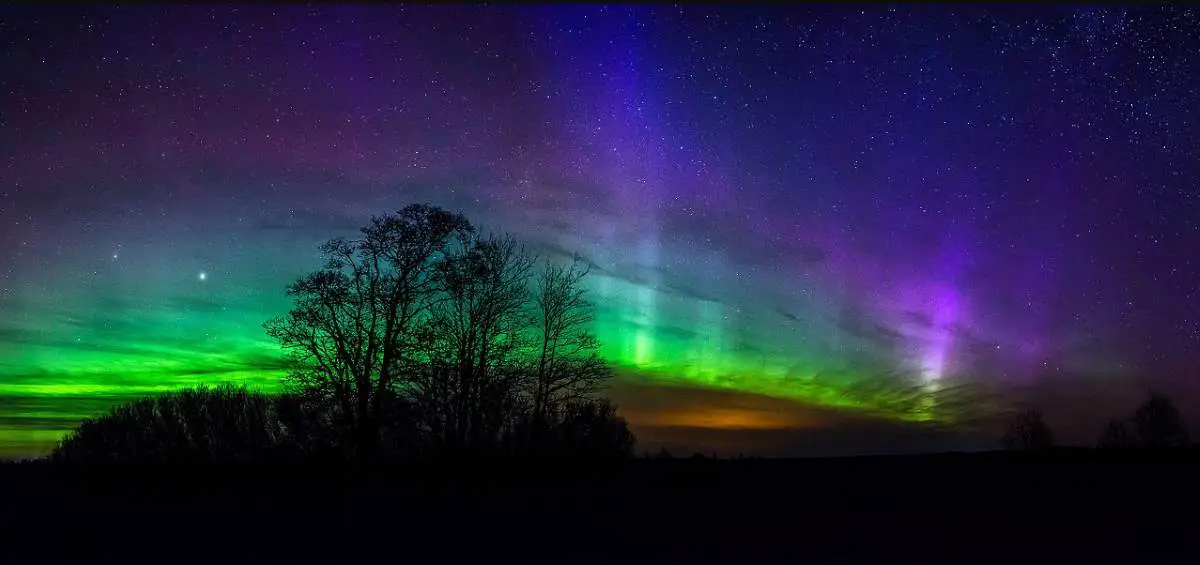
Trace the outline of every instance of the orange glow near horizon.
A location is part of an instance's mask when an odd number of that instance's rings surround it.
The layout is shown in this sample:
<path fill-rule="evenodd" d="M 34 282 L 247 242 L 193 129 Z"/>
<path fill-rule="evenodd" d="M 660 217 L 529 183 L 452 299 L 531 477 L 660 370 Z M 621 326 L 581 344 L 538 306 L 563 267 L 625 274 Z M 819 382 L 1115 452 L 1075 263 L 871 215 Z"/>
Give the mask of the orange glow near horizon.
<path fill-rule="evenodd" d="M 649 426 L 670 426 L 727 429 L 778 429 L 817 428 L 822 427 L 817 418 L 802 414 L 773 411 L 736 408 L 706 407 L 697 407 L 653 413 L 630 414 L 630 421 L 638 425 Z"/>

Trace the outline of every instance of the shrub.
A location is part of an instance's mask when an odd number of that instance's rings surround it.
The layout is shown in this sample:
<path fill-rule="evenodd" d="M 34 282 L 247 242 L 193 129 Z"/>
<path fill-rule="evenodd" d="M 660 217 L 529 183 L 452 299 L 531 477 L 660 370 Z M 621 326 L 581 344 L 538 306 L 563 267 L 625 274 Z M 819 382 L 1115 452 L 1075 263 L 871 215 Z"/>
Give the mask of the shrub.
<path fill-rule="evenodd" d="M 548 458 L 584 461 L 617 461 L 631 458 L 636 439 L 629 429 L 627 421 L 616 413 L 616 407 L 606 400 L 593 400 L 587 399 L 568 402 L 548 409 L 540 433 L 534 433 L 535 422 L 529 417 L 524 417 L 511 432 L 517 438 L 525 438 L 535 458 Z M 511 444 L 520 444 L 514 440 Z"/>
<path fill-rule="evenodd" d="M 1052 431 L 1043 418 L 1041 412 L 1035 409 L 1026 409 L 1013 414 L 1009 419 L 1005 433 L 1001 440 L 1002 445 L 1007 449 L 1024 450 L 1038 450 L 1053 447 L 1054 441 Z"/>
<path fill-rule="evenodd" d="M 201 387 L 139 399 L 114 407 L 107 414 L 85 420 L 56 447 L 51 458 L 58 463 L 106 464 L 214 464 L 298 461 L 340 463 L 353 459 L 355 444 L 346 417 L 329 404 L 292 394 L 270 395 L 228 385 L 213 388 Z M 468 459 L 551 459 L 588 465 L 622 461 L 631 455 L 635 439 L 624 419 L 616 414 L 616 408 L 605 400 L 580 400 L 562 404 L 549 411 L 535 445 L 528 413 L 506 426 L 499 443 L 475 446 L 471 451 L 457 454 Z M 441 455 L 416 405 L 398 395 L 389 395 L 380 408 L 386 419 L 380 425 L 384 459 L 394 463 L 416 463 L 436 461 Z"/>
<path fill-rule="evenodd" d="M 213 388 L 199 387 L 140 399 L 112 408 L 107 414 L 85 420 L 59 443 L 52 455 L 54 461 L 72 463 L 205 463 L 250 462 L 284 457 L 302 452 L 312 431 L 303 425 L 309 419 L 295 400 L 289 397 L 276 397 L 228 385 Z"/>

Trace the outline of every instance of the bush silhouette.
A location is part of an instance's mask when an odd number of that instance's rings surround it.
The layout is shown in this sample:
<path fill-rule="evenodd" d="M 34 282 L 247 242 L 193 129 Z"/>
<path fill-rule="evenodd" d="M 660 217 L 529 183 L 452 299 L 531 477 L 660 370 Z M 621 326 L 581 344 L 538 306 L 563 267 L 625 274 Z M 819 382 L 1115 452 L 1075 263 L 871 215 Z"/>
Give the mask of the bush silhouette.
<path fill-rule="evenodd" d="M 1151 392 L 1145 402 L 1135 411 L 1131 420 L 1138 444 L 1144 447 L 1155 448 L 1169 448 L 1186 446 L 1189 442 L 1189 434 L 1180 413 L 1168 397 L 1162 394 Z"/>
<path fill-rule="evenodd" d="M 313 404 L 294 394 L 268 395 L 229 385 L 200 387 L 138 399 L 112 408 L 107 414 L 85 420 L 61 441 L 50 457 L 59 463 L 157 463 L 180 464 L 294 462 L 341 462 L 352 458 L 355 438 L 346 434 L 336 409 Z M 546 412 L 545 431 L 533 453 L 535 458 L 600 463 L 619 461 L 630 457 L 636 440 L 627 423 L 607 400 L 575 400 Z M 386 418 L 381 427 L 385 459 L 394 462 L 428 462 L 438 454 L 420 427 L 413 405 L 397 395 L 383 404 Z M 526 458 L 531 454 L 525 442 L 532 416 L 527 414 L 522 421 L 509 428 L 499 449 L 473 452 L 472 457 Z"/>
<path fill-rule="evenodd" d="M 624 418 L 616 414 L 616 407 L 604 400 L 594 401 L 574 401 L 566 403 L 561 409 L 551 412 L 547 438 L 540 447 L 553 456 L 589 460 L 620 460 L 632 457 L 635 439 Z"/>
<path fill-rule="evenodd" d="M 1125 449 L 1133 447 L 1137 444 L 1128 422 L 1118 419 L 1113 419 L 1108 422 L 1102 432 L 1098 442 L 1098 447 L 1104 449 Z"/>
<path fill-rule="evenodd" d="M 1054 442 L 1053 435 L 1050 428 L 1043 418 L 1041 412 L 1035 409 L 1025 409 L 1013 414 L 1008 423 L 1006 431 L 1001 441 L 1002 445 L 1007 449 L 1035 450 L 1053 447 Z"/>
<path fill-rule="evenodd" d="M 301 451 L 300 439 L 292 434 L 305 433 L 299 409 L 281 419 L 280 406 L 292 407 L 288 401 L 230 385 L 223 385 L 214 388 L 198 387 L 136 400 L 113 408 L 107 414 L 86 420 L 60 442 L 52 454 L 54 461 L 70 463 L 200 463 L 245 462 L 274 459 L 297 454 Z"/>

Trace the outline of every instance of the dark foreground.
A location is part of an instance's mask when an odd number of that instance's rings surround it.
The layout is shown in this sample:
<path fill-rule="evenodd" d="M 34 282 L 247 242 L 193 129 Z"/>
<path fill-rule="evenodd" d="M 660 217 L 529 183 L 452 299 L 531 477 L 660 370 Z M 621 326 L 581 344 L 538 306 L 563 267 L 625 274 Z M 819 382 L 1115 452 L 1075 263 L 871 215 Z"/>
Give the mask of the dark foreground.
<path fill-rule="evenodd" d="M 1133 563 L 1200 563 L 1199 459 L 1192 456 L 1110 456 L 1087 452 L 1067 452 L 1039 458 L 1016 458 L 999 454 L 785 461 L 635 460 L 614 476 L 573 484 L 519 478 L 518 471 L 479 472 L 472 481 L 431 480 L 397 472 L 351 481 L 337 476 L 347 472 L 327 469 L 110 469 L 87 476 L 60 476 L 44 467 L 11 464 L 0 469 L 0 562 L 103 562 L 340 563 L 361 559 L 394 563 L 599 563 Z"/>

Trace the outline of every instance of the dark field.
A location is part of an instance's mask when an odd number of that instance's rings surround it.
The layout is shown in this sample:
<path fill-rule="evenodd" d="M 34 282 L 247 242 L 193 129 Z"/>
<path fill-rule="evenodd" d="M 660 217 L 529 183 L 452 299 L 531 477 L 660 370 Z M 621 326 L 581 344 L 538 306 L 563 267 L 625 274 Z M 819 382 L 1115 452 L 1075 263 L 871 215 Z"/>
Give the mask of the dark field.
<path fill-rule="evenodd" d="M 0 561 L 37 559 L 41 562 L 110 562 L 339 563 L 357 559 L 397 563 L 461 562 L 824 563 L 1200 563 L 1200 518 L 1196 511 L 1200 458 L 1191 455 L 1125 456 L 1082 451 L 1030 457 L 989 454 L 813 460 L 637 460 L 618 473 L 575 484 L 516 478 L 530 474 L 516 470 L 479 472 L 472 480 L 432 480 L 398 470 L 350 482 L 331 469 L 109 469 L 84 477 L 27 464 L 2 467 L 3 520 L 0 525 Z"/>

